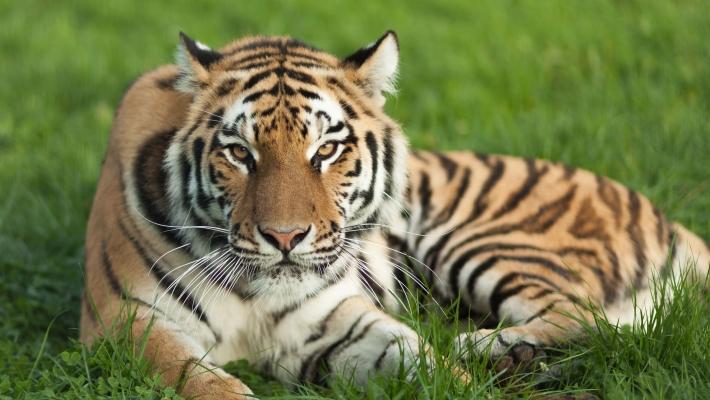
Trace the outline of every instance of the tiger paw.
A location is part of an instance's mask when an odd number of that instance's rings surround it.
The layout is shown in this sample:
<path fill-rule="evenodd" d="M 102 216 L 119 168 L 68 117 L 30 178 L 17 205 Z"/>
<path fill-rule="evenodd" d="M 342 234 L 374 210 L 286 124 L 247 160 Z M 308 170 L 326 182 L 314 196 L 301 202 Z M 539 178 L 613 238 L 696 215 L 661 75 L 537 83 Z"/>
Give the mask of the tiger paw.
<path fill-rule="evenodd" d="M 545 351 L 539 348 L 533 338 L 508 329 L 498 330 L 483 329 L 477 331 L 464 333 L 458 336 L 456 343 L 457 350 L 461 357 L 489 356 L 495 371 L 507 375 L 517 371 L 528 371 L 535 368 L 538 364 L 546 359 Z"/>
<path fill-rule="evenodd" d="M 220 370 L 213 370 L 211 371 L 205 371 L 188 379 L 180 392 L 183 397 L 209 400 L 241 400 L 254 399 L 253 393 L 250 388 L 243 383 L 238 379 Z"/>

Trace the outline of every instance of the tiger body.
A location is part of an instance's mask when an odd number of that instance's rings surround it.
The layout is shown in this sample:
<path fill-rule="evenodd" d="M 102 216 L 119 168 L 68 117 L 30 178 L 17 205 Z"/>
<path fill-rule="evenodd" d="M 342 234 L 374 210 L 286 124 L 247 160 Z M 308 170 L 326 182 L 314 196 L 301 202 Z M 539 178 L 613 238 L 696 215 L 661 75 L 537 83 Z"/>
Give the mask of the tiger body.
<path fill-rule="evenodd" d="M 137 338 L 148 331 L 145 354 L 166 382 L 188 396 L 240 398 L 252 392 L 241 381 L 216 367 L 235 359 L 246 359 L 284 381 L 322 381 L 328 372 L 344 372 L 363 385 L 374 370 L 389 373 L 428 358 L 428 351 L 415 332 L 386 313 L 400 308 L 396 290 L 402 274 L 410 274 L 395 257 L 394 246 L 420 260 L 437 297 L 448 300 L 460 298 L 472 311 L 516 324 L 500 332 L 504 343 L 522 341 L 541 346 L 574 337 L 575 325 L 558 311 L 581 313 L 576 305 L 588 300 L 628 322 L 630 288 L 648 291 L 648 278 L 671 257 L 675 268 L 694 256 L 700 269 L 707 266 L 709 252 L 702 241 L 679 226 L 669 223 L 644 197 L 604 178 L 551 163 L 469 153 L 410 152 L 398 125 L 383 113 L 384 93 L 391 91 L 397 63 L 397 39 L 390 33 L 342 61 L 289 38 L 246 38 L 216 51 L 183 36 L 177 65 L 165 66 L 141 76 L 128 90 L 117 112 L 87 230 L 85 288 L 81 327 L 82 340 L 89 343 L 97 336 L 111 334 L 111 321 L 121 320 L 126 304 L 136 313 L 131 328 Z M 494 354 L 506 351 L 485 329 L 461 336 L 482 349 L 491 343 Z M 551 317 L 569 329 L 551 328 Z"/>
<path fill-rule="evenodd" d="M 640 312 L 649 314 L 652 304 L 654 281 L 671 274 L 680 280 L 687 269 L 695 276 L 705 276 L 710 259 L 708 249 L 703 241 L 680 225 L 671 222 L 644 196 L 610 179 L 564 165 L 547 161 L 465 152 L 439 153 L 415 151 L 409 161 L 410 182 L 408 187 L 407 218 L 401 219 L 395 241 L 403 251 L 417 259 L 439 297 L 451 300 L 461 298 L 463 305 L 487 325 L 505 322 L 513 327 L 502 329 L 496 337 L 488 328 L 461 335 L 462 342 L 500 356 L 512 344 L 521 341 L 535 345 L 548 345 L 562 342 L 577 335 L 578 321 L 568 318 L 569 314 L 591 322 L 591 309 L 602 311 L 611 322 L 630 325 Z"/>

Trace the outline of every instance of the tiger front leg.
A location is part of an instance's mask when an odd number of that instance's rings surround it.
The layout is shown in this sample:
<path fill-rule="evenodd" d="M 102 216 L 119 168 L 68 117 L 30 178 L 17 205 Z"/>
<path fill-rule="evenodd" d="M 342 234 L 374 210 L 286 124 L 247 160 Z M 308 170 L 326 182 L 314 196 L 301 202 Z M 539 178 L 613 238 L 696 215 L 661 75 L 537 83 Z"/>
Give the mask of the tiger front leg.
<path fill-rule="evenodd" d="M 139 319 L 133 322 L 132 329 L 133 337 L 139 338 L 148 332 L 147 341 L 145 345 L 144 355 L 152 365 L 154 371 L 160 374 L 163 384 L 176 388 L 180 395 L 187 398 L 225 400 L 245 400 L 253 397 L 250 389 L 238 379 L 211 363 L 207 351 L 190 336 L 169 322 L 157 319 L 152 322 L 144 319 Z"/>
<path fill-rule="evenodd" d="M 298 351 L 280 360 L 281 365 L 286 367 L 274 372 L 285 381 L 297 380 L 324 384 L 336 376 L 348 379 L 352 378 L 354 383 L 363 387 L 374 374 L 396 375 L 402 367 L 408 379 L 413 376 L 420 361 L 429 359 L 429 355 L 419 355 L 426 346 L 412 329 L 376 308 L 368 298 L 357 295 L 342 300 L 311 327 L 311 333 L 304 341 Z"/>
<path fill-rule="evenodd" d="M 489 356 L 496 364 L 497 369 L 529 368 L 544 355 L 543 348 L 555 346 L 573 339 L 582 334 L 581 321 L 591 321 L 590 306 L 583 299 L 580 286 L 551 274 L 545 274 L 544 266 L 533 263 L 523 264 L 504 256 L 494 256 L 481 260 L 468 260 L 456 278 L 449 281 L 459 284 L 454 285 L 466 306 L 480 314 L 486 314 L 505 324 L 500 330 L 484 329 L 462 333 L 458 338 L 459 354 L 465 357 Z"/>
<path fill-rule="evenodd" d="M 497 370 L 529 369 L 534 366 L 536 361 L 545 360 L 545 352 L 543 348 L 559 345 L 581 334 L 581 321 L 590 318 L 590 313 L 588 308 L 561 292 L 553 292 L 530 285 L 509 297 L 494 310 L 499 318 L 511 322 L 513 326 L 505 327 L 499 330 L 489 329 L 481 329 L 460 334 L 456 342 L 458 353 L 467 357 L 489 355 L 494 362 Z M 519 288 L 523 286 L 512 286 Z"/>

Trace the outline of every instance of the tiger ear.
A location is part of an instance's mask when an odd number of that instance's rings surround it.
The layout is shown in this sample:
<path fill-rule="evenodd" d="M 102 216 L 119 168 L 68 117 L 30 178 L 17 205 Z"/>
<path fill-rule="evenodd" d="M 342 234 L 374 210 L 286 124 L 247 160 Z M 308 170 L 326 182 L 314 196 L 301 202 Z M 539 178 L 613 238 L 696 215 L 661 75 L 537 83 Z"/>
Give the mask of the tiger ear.
<path fill-rule="evenodd" d="M 355 79 L 362 83 L 367 93 L 380 106 L 384 105 L 385 101 L 384 93 L 395 93 L 397 89 L 395 85 L 398 71 L 399 59 L 399 49 L 398 40 L 395 32 L 390 30 L 376 41 L 345 58 L 342 62 L 344 67 L 355 71 Z"/>
<path fill-rule="evenodd" d="M 180 41 L 176 56 L 176 62 L 180 71 L 180 76 L 176 84 L 176 89 L 189 93 L 194 93 L 209 83 L 210 74 L 209 71 L 211 65 L 222 59 L 223 55 L 200 42 L 194 40 L 181 31 L 180 34 Z"/>

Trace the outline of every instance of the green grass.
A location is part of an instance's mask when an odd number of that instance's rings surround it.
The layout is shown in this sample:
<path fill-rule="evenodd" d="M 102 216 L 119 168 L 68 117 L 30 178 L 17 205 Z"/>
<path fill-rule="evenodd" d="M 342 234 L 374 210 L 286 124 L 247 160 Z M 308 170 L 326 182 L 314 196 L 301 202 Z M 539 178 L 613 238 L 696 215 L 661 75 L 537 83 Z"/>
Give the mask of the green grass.
<path fill-rule="evenodd" d="M 710 39 L 710 1 L 515 1 L 379 2 L 181 2 L 177 3 L 76 1 L 70 2 L 0 0 L 0 277 L 0 398 L 85 398 L 111 396 L 122 398 L 157 398 L 174 396 L 170 388 L 159 392 L 158 379 L 150 375 L 146 363 L 128 351 L 130 337 L 106 342 L 89 351 L 76 343 L 82 275 L 84 229 L 115 107 L 126 85 L 140 73 L 172 60 L 179 29 L 215 47 L 244 34 L 289 34 L 343 56 L 391 28 L 398 32 L 401 44 L 401 92 L 387 106 L 417 147 L 476 150 L 559 160 L 608 175 L 644 193 L 671 216 L 706 238 L 710 237 Z M 642 329 L 616 331 L 604 325 L 584 342 L 564 350 L 556 359 L 563 373 L 546 384 L 549 390 L 591 389 L 606 398 L 710 398 L 710 309 L 699 288 L 679 288 L 681 294 Z M 454 382 L 445 367 L 408 385 L 397 379 L 375 380 L 363 395 L 344 383 L 329 389 L 307 388 L 291 392 L 240 364 L 230 366 L 261 394 L 362 398 L 451 398 L 477 395 L 491 398 L 534 395 L 527 376 L 518 387 L 495 385 L 483 359 L 469 364 L 475 382 L 467 387 Z M 422 325 L 406 315 L 445 357 L 454 331 L 435 316 Z"/>

